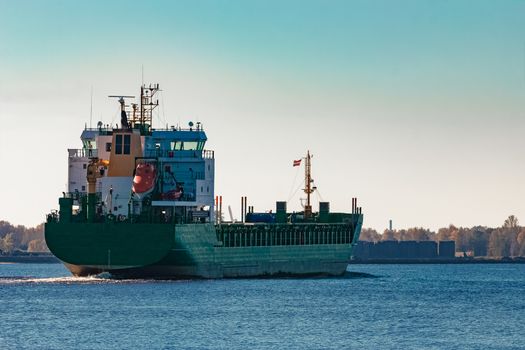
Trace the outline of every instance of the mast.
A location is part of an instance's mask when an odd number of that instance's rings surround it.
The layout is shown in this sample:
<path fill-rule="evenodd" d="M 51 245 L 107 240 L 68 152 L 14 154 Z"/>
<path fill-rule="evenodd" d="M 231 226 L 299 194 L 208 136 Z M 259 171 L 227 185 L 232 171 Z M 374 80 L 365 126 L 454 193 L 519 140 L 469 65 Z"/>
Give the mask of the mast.
<path fill-rule="evenodd" d="M 119 98 L 119 102 L 121 107 L 121 119 L 122 129 L 136 129 L 140 128 L 141 134 L 146 134 L 149 132 L 152 125 L 153 113 L 154 109 L 159 105 L 158 99 L 154 99 L 156 93 L 160 91 L 159 84 L 151 84 L 147 86 L 143 84 L 141 87 L 140 96 L 140 105 L 134 104 L 136 103 L 131 104 L 132 108 L 132 114 L 128 117 L 126 110 L 125 98 L 135 98 L 135 96 L 125 96 L 113 95 L 107 96 L 113 98 Z"/>
<path fill-rule="evenodd" d="M 315 188 L 312 188 L 312 184 L 313 180 L 311 178 L 311 156 L 309 152 L 310 151 L 307 151 L 307 155 L 305 159 L 305 187 L 304 192 L 306 193 L 307 197 L 306 206 L 305 204 L 304 213 L 305 219 L 307 219 L 311 217 L 312 213 L 312 209 L 310 197 L 313 192 Z"/>
<path fill-rule="evenodd" d="M 140 113 L 139 118 L 132 121 L 137 124 L 141 124 L 143 128 L 146 124 L 149 128 L 152 125 L 153 111 L 158 105 L 158 99 L 154 100 L 154 96 L 159 90 L 160 92 L 159 84 L 150 84 L 149 86 L 143 85 L 141 86 L 140 101 L 140 107 L 139 105 Z"/>

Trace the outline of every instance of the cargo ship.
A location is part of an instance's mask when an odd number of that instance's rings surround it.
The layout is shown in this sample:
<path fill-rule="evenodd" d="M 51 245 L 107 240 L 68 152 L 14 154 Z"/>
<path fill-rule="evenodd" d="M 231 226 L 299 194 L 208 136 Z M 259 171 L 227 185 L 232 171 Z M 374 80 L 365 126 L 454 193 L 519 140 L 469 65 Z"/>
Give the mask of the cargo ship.
<path fill-rule="evenodd" d="M 311 154 L 294 162 L 293 166 L 305 166 L 305 201 L 300 212 L 288 212 L 286 201 L 277 201 L 275 209 L 256 213 L 253 207 L 248 205 L 246 196 L 241 198 L 241 219 L 236 222 L 230 212 L 230 221 L 224 221 L 222 197 L 215 195 L 215 151 L 205 149 L 207 137 L 202 124 L 189 122 L 187 128 L 176 126 L 155 129 L 152 124 L 154 110 L 158 105 L 159 84 L 141 85 L 139 102 L 127 104 L 134 96 L 116 96 L 120 105 L 120 126 L 98 123 L 96 128 L 85 127 L 81 135 L 82 149 L 68 149 L 68 188 L 58 200 L 59 208 L 46 215 L 45 238 L 50 251 L 76 276 L 89 276 L 106 272 L 116 278 L 180 279 L 197 278 L 213 279 L 220 278 L 339 275 L 344 274 L 360 234 L 363 216 L 356 198 L 352 198 L 351 213 L 330 212 L 330 202 L 319 202 L 319 211 L 312 210 L 311 195 L 316 190 L 311 177 Z"/>

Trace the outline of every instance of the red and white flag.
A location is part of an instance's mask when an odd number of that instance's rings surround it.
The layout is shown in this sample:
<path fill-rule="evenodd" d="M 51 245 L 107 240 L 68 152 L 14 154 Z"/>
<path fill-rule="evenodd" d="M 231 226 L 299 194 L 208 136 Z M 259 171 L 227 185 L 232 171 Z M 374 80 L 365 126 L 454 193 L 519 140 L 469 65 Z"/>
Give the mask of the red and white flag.
<path fill-rule="evenodd" d="M 294 160 L 293 163 L 293 167 L 300 166 L 301 164 L 302 159 L 298 159 L 300 160 Z"/>

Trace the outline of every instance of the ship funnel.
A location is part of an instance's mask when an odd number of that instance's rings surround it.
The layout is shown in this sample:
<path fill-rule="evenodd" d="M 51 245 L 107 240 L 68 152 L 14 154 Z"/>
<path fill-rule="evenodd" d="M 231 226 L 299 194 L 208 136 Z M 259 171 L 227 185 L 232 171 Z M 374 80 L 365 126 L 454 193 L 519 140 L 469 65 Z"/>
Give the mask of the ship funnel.
<path fill-rule="evenodd" d="M 246 216 L 248 212 L 247 199 L 246 195 L 245 197 L 244 195 L 242 198 L 241 196 L 241 222 L 246 222 Z"/>

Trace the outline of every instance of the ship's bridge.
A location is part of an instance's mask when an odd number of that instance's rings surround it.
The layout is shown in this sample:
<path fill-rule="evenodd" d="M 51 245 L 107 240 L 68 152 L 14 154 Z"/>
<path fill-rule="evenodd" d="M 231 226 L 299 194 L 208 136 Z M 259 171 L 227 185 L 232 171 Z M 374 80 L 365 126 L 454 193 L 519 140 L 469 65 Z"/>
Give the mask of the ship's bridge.
<path fill-rule="evenodd" d="M 170 130 L 153 130 L 151 136 L 146 138 L 145 147 L 145 157 L 167 157 L 171 158 L 175 157 L 180 158 L 180 157 L 201 158 L 207 138 L 205 132 L 201 129 L 188 129 L 186 130 L 174 128 Z"/>
<path fill-rule="evenodd" d="M 152 210 L 163 211 L 169 216 L 186 217 L 185 221 L 190 220 L 214 222 L 214 152 L 204 149 L 208 137 L 199 122 L 195 127 L 190 121 L 188 130 L 176 127 L 164 129 L 153 129 L 150 135 L 145 136 L 144 145 L 144 159 L 136 159 L 136 163 L 151 163 L 157 171 L 156 189 L 151 202 Z M 133 209 L 135 213 L 141 211 Z"/>

